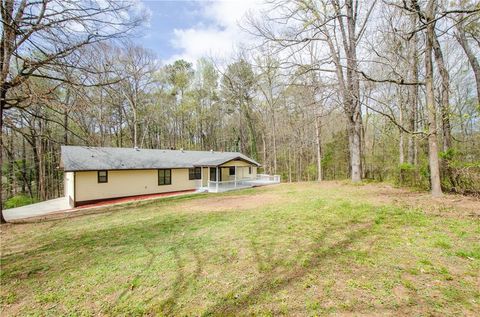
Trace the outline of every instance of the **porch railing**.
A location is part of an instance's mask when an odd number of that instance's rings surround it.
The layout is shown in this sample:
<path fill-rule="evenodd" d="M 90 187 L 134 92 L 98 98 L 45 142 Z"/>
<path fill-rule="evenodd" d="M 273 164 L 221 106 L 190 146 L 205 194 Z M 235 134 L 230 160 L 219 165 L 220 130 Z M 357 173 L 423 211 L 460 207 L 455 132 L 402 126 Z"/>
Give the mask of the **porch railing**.
<path fill-rule="evenodd" d="M 208 188 L 207 188 L 209 192 L 221 192 L 226 191 L 243 188 L 247 188 L 255 186 L 266 185 L 271 184 L 280 183 L 280 175 L 257 174 L 256 177 L 225 181 L 208 181 Z"/>
<path fill-rule="evenodd" d="M 275 175 L 261 174 L 257 174 L 256 180 L 274 183 L 280 183 L 280 175 Z"/>
<path fill-rule="evenodd" d="M 232 190 L 236 189 L 252 187 L 246 180 L 234 180 L 230 181 L 209 181 L 208 184 L 208 191 L 211 192 L 219 192 Z"/>

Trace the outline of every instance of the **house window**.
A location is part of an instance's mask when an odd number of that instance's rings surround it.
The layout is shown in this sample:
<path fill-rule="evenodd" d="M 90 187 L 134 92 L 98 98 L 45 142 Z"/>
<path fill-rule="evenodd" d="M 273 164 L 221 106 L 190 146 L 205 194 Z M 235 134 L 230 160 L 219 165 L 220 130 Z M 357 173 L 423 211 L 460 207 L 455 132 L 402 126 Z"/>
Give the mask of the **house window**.
<path fill-rule="evenodd" d="M 100 183 L 108 183 L 108 171 L 104 170 L 97 172 L 97 182 Z"/>
<path fill-rule="evenodd" d="M 196 180 L 201 179 L 201 169 L 200 167 L 196 167 L 194 168 L 190 168 L 189 171 L 189 180 Z"/>
<path fill-rule="evenodd" d="M 249 174 L 252 174 L 252 168 L 253 167 L 249 166 Z"/>
<path fill-rule="evenodd" d="M 210 181 L 217 181 L 217 177 L 216 168 L 210 168 Z"/>
<path fill-rule="evenodd" d="M 171 183 L 171 169 L 159 169 L 158 172 L 158 185 L 170 185 Z"/>
<path fill-rule="evenodd" d="M 229 175 L 231 176 L 235 175 L 235 167 L 229 167 Z"/>

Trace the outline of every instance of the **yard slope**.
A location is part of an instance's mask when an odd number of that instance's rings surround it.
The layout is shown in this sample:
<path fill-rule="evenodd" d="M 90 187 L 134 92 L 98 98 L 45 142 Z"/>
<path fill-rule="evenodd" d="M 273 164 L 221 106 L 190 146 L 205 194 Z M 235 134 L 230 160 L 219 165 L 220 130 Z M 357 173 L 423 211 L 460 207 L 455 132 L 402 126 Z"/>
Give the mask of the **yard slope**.
<path fill-rule="evenodd" d="M 147 315 L 306 315 L 325 314 L 348 315 L 352 314 L 379 315 L 475 315 L 480 309 L 480 202 L 472 198 L 453 196 L 433 200 L 426 194 L 397 189 L 381 184 L 352 185 L 340 182 L 285 184 L 214 195 L 190 195 L 108 208 L 99 213 L 29 224 L 6 225 L 1 227 L 1 284 L 0 297 L 3 315 Z"/>

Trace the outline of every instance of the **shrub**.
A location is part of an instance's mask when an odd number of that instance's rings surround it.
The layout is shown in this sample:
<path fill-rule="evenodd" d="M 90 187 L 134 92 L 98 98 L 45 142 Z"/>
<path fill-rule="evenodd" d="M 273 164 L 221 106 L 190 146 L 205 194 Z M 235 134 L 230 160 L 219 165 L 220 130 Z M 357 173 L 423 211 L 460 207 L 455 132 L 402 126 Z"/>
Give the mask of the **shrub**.
<path fill-rule="evenodd" d="M 22 195 L 16 195 L 6 200 L 4 206 L 5 209 L 14 208 L 30 204 L 34 203 L 37 201 L 35 199 L 28 196 Z"/>
<path fill-rule="evenodd" d="M 442 166 L 442 186 L 445 190 L 458 193 L 467 195 L 480 196 L 480 165 L 477 163 L 461 163 L 453 161 L 454 162 L 447 162 L 446 166 Z"/>
<path fill-rule="evenodd" d="M 396 177 L 395 181 L 397 185 L 410 187 L 422 189 L 429 189 L 429 179 L 428 166 L 426 170 L 421 166 L 415 166 L 408 163 L 404 163 L 399 165 L 398 165 L 397 169 L 395 173 Z"/>

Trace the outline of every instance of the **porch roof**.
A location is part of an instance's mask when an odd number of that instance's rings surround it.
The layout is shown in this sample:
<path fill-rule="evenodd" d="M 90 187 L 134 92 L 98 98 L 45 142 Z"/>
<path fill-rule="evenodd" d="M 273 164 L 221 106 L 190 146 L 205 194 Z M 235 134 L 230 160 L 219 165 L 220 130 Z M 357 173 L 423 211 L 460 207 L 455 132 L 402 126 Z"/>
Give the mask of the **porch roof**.
<path fill-rule="evenodd" d="M 219 158 L 217 159 L 211 159 L 213 160 L 208 159 L 200 161 L 194 164 L 194 166 L 199 167 L 219 167 L 222 165 L 231 161 L 243 161 L 250 164 L 257 166 L 260 166 L 260 164 L 253 160 L 245 156 L 242 157 L 238 156 L 236 157 L 224 159 Z"/>

